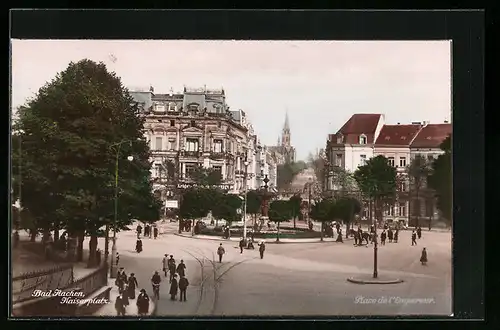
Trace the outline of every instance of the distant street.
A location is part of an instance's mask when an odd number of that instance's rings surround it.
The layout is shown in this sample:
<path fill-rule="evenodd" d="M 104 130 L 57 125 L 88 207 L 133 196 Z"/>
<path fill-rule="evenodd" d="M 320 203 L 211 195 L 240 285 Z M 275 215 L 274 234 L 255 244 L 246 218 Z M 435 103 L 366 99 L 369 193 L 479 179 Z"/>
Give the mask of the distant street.
<path fill-rule="evenodd" d="M 156 315 L 321 315 L 445 314 L 451 314 L 451 234 L 447 232 L 424 232 L 416 247 L 410 246 L 410 232 L 401 231 L 399 243 L 379 247 L 379 275 L 404 279 L 404 283 L 392 285 L 360 285 L 347 282 L 348 277 L 372 274 L 373 249 L 371 245 L 367 247 L 354 247 L 351 240 L 341 243 L 268 244 L 264 260 L 259 259 L 257 250 L 245 250 L 242 255 L 234 242 L 223 242 L 226 252 L 222 264 L 215 263 L 215 272 L 212 264 L 219 241 L 185 238 L 174 235 L 176 223 L 168 223 L 169 232 L 156 240 L 147 238 L 143 239 L 144 251 L 138 255 L 134 250 L 135 232 L 121 232 L 118 246 L 121 256 L 120 263 L 128 273 L 135 272 L 140 286 L 151 292 L 150 278 L 155 270 L 161 271 L 161 260 L 164 254 L 173 254 L 178 263 L 182 258 L 187 266 L 187 275 L 191 285 L 188 290 L 187 302 L 170 301 L 168 295 L 168 281 L 162 283 L 160 299 Z M 429 262 L 426 267 L 419 263 L 420 251 L 425 245 L 429 254 Z M 393 298 L 390 303 L 376 303 L 382 297 Z M 427 299 L 426 303 L 405 300 L 414 298 Z"/>

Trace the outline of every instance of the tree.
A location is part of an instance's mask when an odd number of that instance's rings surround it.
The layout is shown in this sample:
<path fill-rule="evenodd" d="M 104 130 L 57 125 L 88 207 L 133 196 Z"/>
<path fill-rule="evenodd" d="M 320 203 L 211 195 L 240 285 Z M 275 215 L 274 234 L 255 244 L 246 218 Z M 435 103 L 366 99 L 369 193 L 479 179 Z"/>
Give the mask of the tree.
<path fill-rule="evenodd" d="M 280 223 L 285 221 L 289 221 L 291 214 L 291 210 L 290 205 L 288 201 L 281 200 L 277 200 L 270 203 L 268 214 L 269 220 L 277 223 L 277 234 L 276 241 L 279 242 L 280 230 Z"/>
<path fill-rule="evenodd" d="M 370 202 L 374 206 L 376 217 L 380 222 L 381 218 L 381 210 L 386 200 L 395 198 L 396 194 L 396 169 L 388 163 L 388 159 L 383 156 L 379 156 L 369 159 L 366 164 L 358 168 L 354 174 L 354 176 L 363 194 L 369 198 Z M 372 209 L 371 204 L 370 206 L 370 212 Z"/>
<path fill-rule="evenodd" d="M 426 159 L 421 155 L 417 155 L 410 164 L 407 168 L 408 173 L 410 181 L 410 191 L 414 190 L 417 203 L 416 217 L 417 216 L 416 222 L 416 226 L 419 227 L 420 207 L 420 193 L 422 189 L 426 180 L 430 173 L 430 168 L 428 163 Z M 411 204 L 411 198 L 410 201 Z"/>
<path fill-rule="evenodd" d="M 262 199 L 260 194 L 255 190 L 251 190 L 247 192 L 246 199 L 246 203 L 247 213 L 252 214 L 253 216 L 254 221 L 253 222 L 253 226 L 255 226 L 255 221 L 258 213 L 260 213 L 261 209 Z"/>
<path fill-rule="evenodd" d="M 287 189 L 297 174 L 304 170 L 307 166 L 304 162 L 300 161 L 295 163 L 288 163 L 282 164 L 277 166 L 277 183 L 278 189 Z"/>
<path fill-rule="evenodd" d="M 203 168 L 202 166 L 198 166 L 191 174 L 191 178 L 195 181 L 195 183 L 201 186 L 208 187 L 215 186 L 221 184 L 222 180 L 222 176 L 221 172 L 215 169 L 211 168 Z"/>
<path fill-rule="evenodd" d="M 291 213 L 293 220 L 294 229 L 296 229 L 296 218 L 299 216 L 301 208 L 302 201 L 302 197 L 301 199 L 300 194 L 296 194 L 292 196 L 289 201 Z"/>
<path fill-rule="evenodd" d="M 360 213 L 362 209 L 361 204 L 359 200 L 353 197 L 342 197 L 336 201 L 335 212 L 336 216 L 344 222 L 346 226 L 346 239 L 348 236 L 349 226 L 353 221 L 355 215 Z"/>
<path fill-rule="evenodd" d="M 216 218 L 220 219 L 224 219 L 230 226 L 232 222 L 241 220 L 242 215 L 238 213 L 238 209 L 241 209 L 242 204 L 242 200 L 237 195 L 231 194 L 220 194 L 218 202 L 214 203 L 212 209 L 212 213 Z"/>
<path fill-rule="evenodd" d="M 17 173 L 22 172 L 18 178 L 22 191 L 22 204 L 32 215 L 38 228 L 47 233 L 52 229 L 64 228 L 79 238 L 78 259 L 81 260 L 84 239 L 86 232 L 91 238 L 89 244 L 89 266 L 95 265 L 98 231 L 100 227 L 114 225 L 115 185 L 115 170 L 118 162 L 118 201 L 124 197 L 128 204 L 119 204 L 116 231 L 130 222 L 132 214 L 141 218 L 145 211 L 154 213 L 158 205 L 150 195 L 153 191 L 146 188 L 149 184 L 149 148 L 143 136 L 144 118 L 140 116 L 138 107 L 115 73 L 108 72 L 105 65 L 88 60 L 82 60 L 76 63 L 71 62 L 67 68 L 39 90 L 37 95 L 18 110 L 19 118 L 13 129 L 20 133 L 21 147 L 16 153 Z M 135 157 L 133 162 L 126 161 L 127 155 Z M 133 211 L 127 207 L 135 204 Z"/>
<path fill-rule="evenodd" d="M 325 240 L 324 239 L 324 224 L 332 220 L 332 216 L 333 216 L 335 212 L 334 210 L 335 204 L 334 200 L 328 199 L 323 199 L 312 206 L 311 211 L 309 217 L 317 221 L 321 222 L 321 241 Z"/>
<path fill-rule="evenodd" d="M 437 199 L 437 206 L 442 215 L 447 221 L 449 223 L 451 223 L 453 214 L 452 195 L 452 168 L 451 139 L 451 135 L 445 139 L 441 145 L 441 149 L 445 152 L 441 155 L 432 163 L 432 172 L 428 179 L 428 185 L 435 190 Z"/>
<path fill-rule="evenodd" d="M 311 153 L 309 156 L 309 163 L 310 165 L 314 170 L 316 178 L 321 182 L 322 189 L 324 190 L 325 181 L 324 179 L 326 176 L 327 167 L 326 166 L 326 162 L 325 158 L 321 157 L 320 155 L 314 156 Z"/>

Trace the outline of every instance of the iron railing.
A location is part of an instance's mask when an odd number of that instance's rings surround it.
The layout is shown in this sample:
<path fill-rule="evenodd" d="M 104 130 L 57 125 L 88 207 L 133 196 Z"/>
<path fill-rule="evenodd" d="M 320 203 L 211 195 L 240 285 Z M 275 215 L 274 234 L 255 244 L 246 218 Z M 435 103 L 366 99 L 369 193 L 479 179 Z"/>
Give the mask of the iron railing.
<path fill-rule="evenodd" d="M 79 288 L 81 292 L 83 292 L 86 297 L 106 285 L 107 285 L 107 266 L 104 262 L 97 270 L 80 279 L 74 281 L 71 285 L 72 288 Z"/>
<path fill-rule="evenodd" d="M 65 288 L 71 285 L 74 281 L 73 265 L 68 264 L 40 271 L 26 273 L 12 278 L 12 303 L 18 303 L 35 298 L 32 293 L 36 290 L 40 290 L 42 292 L 47 292 L 51 290 Z"/>

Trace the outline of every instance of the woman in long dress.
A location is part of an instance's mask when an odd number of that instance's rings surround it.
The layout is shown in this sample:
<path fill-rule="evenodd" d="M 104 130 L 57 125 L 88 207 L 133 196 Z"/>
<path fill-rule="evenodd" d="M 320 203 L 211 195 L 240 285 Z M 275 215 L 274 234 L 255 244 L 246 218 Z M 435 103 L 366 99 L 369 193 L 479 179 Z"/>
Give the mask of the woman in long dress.
<path fill-rule="evenodd" d="M 427 261 L 427 252 L 425 246 L 422 251 L 420 261 L 422 265 L 426 265 Z"/>

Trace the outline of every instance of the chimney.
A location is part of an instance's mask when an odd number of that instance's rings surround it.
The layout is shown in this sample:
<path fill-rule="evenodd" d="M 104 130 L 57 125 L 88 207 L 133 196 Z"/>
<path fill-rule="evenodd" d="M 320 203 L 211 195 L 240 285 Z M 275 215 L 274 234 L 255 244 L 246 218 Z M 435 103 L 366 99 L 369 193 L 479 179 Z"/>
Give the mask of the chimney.
<path fill-rule="evenodd" d="M 423 123 L 419 122 L 413 122 L 410 124 L 415 125 L 420 125 Z"/>
<path fill-rule="evenodd" d="M 447 124 L 448 124 L 448 120 L 445 120 L 444 123 Z"/>
<path fill-rule="evenodd" d="M 397 125 L 400 125 L 400 122 L 398 122 Z"/>

